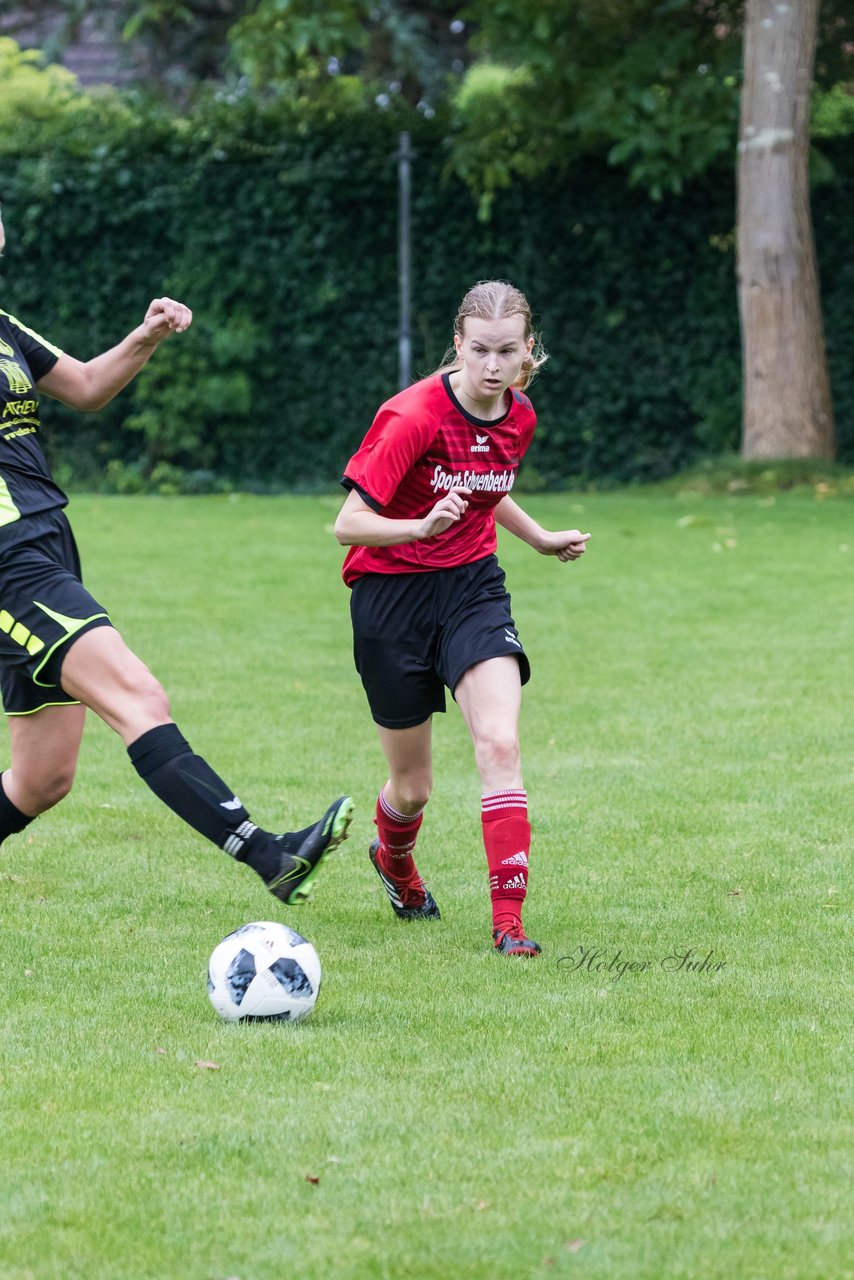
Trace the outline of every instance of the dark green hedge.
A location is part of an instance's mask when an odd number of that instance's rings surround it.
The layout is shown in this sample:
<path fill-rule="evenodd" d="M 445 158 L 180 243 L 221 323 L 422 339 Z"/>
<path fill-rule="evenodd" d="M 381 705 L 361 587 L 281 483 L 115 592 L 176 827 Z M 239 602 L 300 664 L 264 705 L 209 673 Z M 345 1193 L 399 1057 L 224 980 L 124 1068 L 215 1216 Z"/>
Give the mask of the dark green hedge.
<path fill-rule="evenodd" d="M 94 143 L 82 157 L 57 147 L 38 156 L 4 157 L 2 191 L 8 239 L 0 304 L 79 358 L 94 356 L 138 322 L 150 297 L 166 292 L 194 308 L 194 328 L 163 346 L 137 382 L 96 418 L 48 408 L 55 466 L 67 484 L 111 483 L 118 488 L 302 487 L 334 482 L 380 402 L 396 390 L 398 351 L 396 124 L 368 113 L 306 129 L 247 104 L 221 105 L 201 124 L 178 130 L 141 123 L 130 137 Z M 418 120 L 413 127 L 413 337 L 415 373 L 430 371 L 445 351 L 457 302 L 471 282 L 490 275 L 511 278 L 531 299 L 552 357 L 533 390 L 541 425 L 526 468 L 528 484 L 662 478 L 704 456 L 738 448 L 740 426 L 740 353 L 735 287 L 732 178 L 721 174 L 657 204 L 628 189 L 620 175 L 595 162 L 501 195 L 491 224 L 479 223 L 468 192 L 443 178 L 442 127 Z M 854 462 L 854 257 L 849 249 L 854 162 L 840 151 L 837 183 L 817 190 L 814 202 L 841 460 Z"/>

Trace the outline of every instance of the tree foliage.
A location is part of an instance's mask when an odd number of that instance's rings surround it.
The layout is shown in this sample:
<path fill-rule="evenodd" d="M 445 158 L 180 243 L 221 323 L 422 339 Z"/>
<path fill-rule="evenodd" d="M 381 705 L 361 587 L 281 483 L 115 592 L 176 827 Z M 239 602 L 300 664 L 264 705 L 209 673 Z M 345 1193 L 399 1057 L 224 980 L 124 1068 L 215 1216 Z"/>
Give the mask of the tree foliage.
<path fill-rule="evenodd" d="M 139 485 L 194 470 L 251 483 L 313 481 L 342 450 L 354 404 L 361 424 L 393 382 L 382 363 L 394 348 L 394 150 L 398 128 L 412 129 L 417 164 L 414 342 L 429 368 L 446 348 L 445 319 L 465 286 L 483 273 L 509 275 L 530 291 L 558 345 L 574 355 L 538 399 L 544 423 L 533 459 L 545 478 L 657 476 L 738 440 L 739 376 L 732 284 L 732 168 L 740 87 L 741 3 L 705 0 L 471 0 L 464 11 L 453 2 L 427 11 L 392 0 L 336 0 L 320 15 L 308 0 L 214 0 L 231 34 L 218 44 L 216 93 L 187 100 L 182 114 L 108 93 L 82 94 L 62 72 L 0 44 L 2 146 L 24 158 L 8 188 L 19 196 L 18 244 L 31 255 L 15 261 L 21 306 L 49 296 L 72 339 L 82 320 L 96 347 L 114 339 L 115 316 L 150 289 L 186 294 L 200 313 L 191 335 L 139 380 L 115 417 L 116 437 L 103 447 L 73 424 L 74 460 L 106 460 Z M 842 0 L 825 0 L 816 69 L 815 134 L 822 143 L 851 131 L 854 39 Z M 837 219 L 829 213 L 821 227 L 835 271 L 825 272 L 830 360 L 838 400 L 841 456 L 850 457 L 853 377 L 848 350 L 836 337 L 852 317 Z M 156 50 L 161 26 L 200 23 L 203 0 L 114 0 L 128 39 Z M 82 318 L 76 262 L 66 269 L 64 246 L 84 236 L 98 287 L 88 289 Z M 314 349 L 335 349 L 343 392 L 315 375 Z M 277 327 L 283 314 L 291 321 L 285 345 L 294 370 L 283 373 Z M 471 191 L 494 216 L 488 226 L 472 226 Z M 245 79 L 224 84 L 228 56 Z M 652 275 L 645 277 L 636 247 L 643 240 Z M 842 167 L 837 190 L 851 191 L 851 175 Z M 833 174 L 834 150 L 828 145 L 823 172 Z M 78 0 L 49 0 L 72 11 Z"/>
<path fill-rule="evenodd" d="M 24 51 L 10 38 L 0 37 L 0 82 L 4 86 L 0 97 L 0 150 L 16 149 L 20 139 L 35 125 L 42 124 L 62 114 L 65 109 L 72 109 L 80 98 L 75 77 L 57 65 L 43 66 L 43 58 L 37 51 Z"/>
<path fill-rule="evenodd" d="M 62 60 L 69 47 L 79 42 L 85 28 L 96 31 L 105 43 L 119 51 L 126 72 L 138 90 L 143 82 L 149 90 L 184 103 L 201 82 L 221 83 L 228 79 L 232 63 L 228 36 L 232 26 L 248 9 L 250 0 L 108 0 L 96 6 L 88 0 L 21 0 L 10 15 L 2 17 L 2 28 L 13 38 L 25 30 L 38 33 L 41 49 L 50 60 Z"/>
<path fill-rule="evenodd" d="M 261 488 L 330 483 L 397 380 L 396 169 L 397 129 L 405 122 L 413 143 L 413 368 L 417 375 L 436 366 L 448 344 L 450 320 L 466 287 L 486 274 L 512 278 L 532 299 L 552 358 L 535 388 L 540 427 L 526 467 L 526 484 L 659 478 L 709 453 L 737 448 L 740 422 L 739 334 L 733 287 L 732 174 L 715 172 L 653 202 L 599 158 L 581 158 L 567 177 L 552 171 L 518 180 L 497 202 L 490 223 L 478 225 L 470 194 L 460 180 L 446 173 L 445 121 L 380 111 L 366 94 L 345 102 L 330 120 L 319 101 L 222 96 L 200 102 L 186 118 L 79 93 L 54 116 L 17 132 L 18 151 L 4 155 L 4 212 L 8 236 L 1 303 L 71 353 L 85 359 L 104 349 L 138 321 L 150 297 L 164 293 L 185 298 L 195 310 L 194 325 L 180 342 L 168 343 L 132 386 L 97 416 L 78 415 L 51 404 L 49 432 L 61 478 L 78 483 L 194 491 L 228 484 Z M 842 461 L 854 458 L 854 368 L 847 336 L 854 321 L 854 289 L 848 244 L 854 170 L 839 146 L 840 179 L 816 192 L 816 214 Z"/>
<path fill-rule="evenodd" d="M 313 0 L 262 0 L 233 27 L 231 38 L 236 58 L 255 86 L 292 94 L 322 92 L 338 74 L 356 75 L 382 102 L 391 95 L 398 95 L 411 106 L 429 107 L 445 95 L 448 77 L 462 69 L 466 43 L 460 36 L 465 23 L 455 21 L 457 0 L 435 0 L 430 5 L 400 3 L 396 0 L 333 0 L 320 11 Z M 462 30 L 456 36 L 452 28 L 456 25 Z"/>
<path fill-rule="evenodd" d="M 660 198 L 735 153 L 740 85 L 744 0 L 431 0 L 248 0 L 114 0 L 95 10 L 83 0 L 28 0 L 22 10 L 63 18 L 53 42 L 60 46 L 78 33 L 84 14 L 124 40 L 129 60 L 151 85 L 187 104 L 194 86 L 303 101 L 331 116 L 360 98 L 386 110 L 416 107 L 429 116 L 450 102 L 449 164 L 488 209 L 497 192 L 539 171 L 566 170 L 582 156 L 596 155 L 627 172 L 629 182 Z M 849 0 L 823 0 L 816 63 L 816 135 L 822 137 L 850 130 L 854 113 L 854 26 Z"/>
<path fill-rule="evenodd" d="M 658 198 L 732 155 L 737 134 L 744 4 L 741 0 L 462 0 L 436 0 L 431 4 L 392 0 L 331 0 L 321 7 L 309 0 L 118 0 L 120 10 L 130 12 L 124 33 L 150 42 L 160 62 L 176 56 L 175 31 L 208 49 L 211 27 L 219 32 L 213 64 L 222 80 L 228 70 L 245 75 L 255 92 L 324 101 L 333 113 L 342 95 L 337 77 L 355 77 L 364 96 L 386 110 L 399 101 L 432 114 L 445 100 L 451 101 L 450 165 L 489 209 L 496 192 L 538 171 L 566 169 L 582 155 L 599 155 L 627 172 L 629 181 Z M 816 74 L 825 127 L 844 127 L 854 74 L 854 23 L 843 0 L 824 0 Z M 209 19 L 212 7 L 220 19 L 219 27 Z"/>
<path fill-rule="evenodd" d="M 453 167 L 488 207 L 496 192 L 535 170 L 565 169 L 581 155 L 599 154 L 627 171 L 629 181 L 659 198 L 734 154 L 739 108 L 743 3 L 724 0 L 472 0 L 467 11 L 478 28 L 473 43 L 477 58 L 454 97 L 455 123 Z M 854 22 L 844 0 L 826 0 L 816 66 L 820 92 L 832 91 L 837 126 L 854 80 Z"/>

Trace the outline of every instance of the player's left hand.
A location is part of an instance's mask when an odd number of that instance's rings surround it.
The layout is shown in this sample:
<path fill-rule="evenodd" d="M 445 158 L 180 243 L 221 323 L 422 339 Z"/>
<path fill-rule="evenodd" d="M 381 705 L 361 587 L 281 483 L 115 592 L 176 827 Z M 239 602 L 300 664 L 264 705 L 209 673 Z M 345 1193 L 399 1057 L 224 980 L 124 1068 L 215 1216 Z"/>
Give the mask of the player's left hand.
<path fill-rule="evenodd" d="M 147 339 L 159 341 L 173 333 L 183 333 L 192 323 L 192 311 L 181 302 L 165 297 L 152 300 L 146 312 L 142 325 Z"/>
<path fill-rule="evenodd" d="M 582 533 L 577 530 L 567 530 L 556 532 L 546 533 L 543 545 L 539 548 L 542 554 L 556 556 L 560 561 L 565 562 L 577 560 L 584 552 L 586 548 L 586 543 L 590 537 L 590 533 Z"/>

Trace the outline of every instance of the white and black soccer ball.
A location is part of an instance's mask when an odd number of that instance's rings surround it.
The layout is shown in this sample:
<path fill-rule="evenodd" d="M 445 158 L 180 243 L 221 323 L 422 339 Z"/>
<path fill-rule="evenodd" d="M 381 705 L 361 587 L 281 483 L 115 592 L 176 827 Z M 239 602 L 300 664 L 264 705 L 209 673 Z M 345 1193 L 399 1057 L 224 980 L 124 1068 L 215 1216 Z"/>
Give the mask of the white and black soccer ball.
<path fill-rule="evenodd" d="M 215 1011 L 226 1021 L 286 1020 L 293 1022 L 305 1019 L 315 1007 L 321 983 L 321 967 L 318 955 L 312 943 L 282 923 L 262 921 L 244 924 L 224 938 L 211 953 L 208 971 L 208 992 Z"/>

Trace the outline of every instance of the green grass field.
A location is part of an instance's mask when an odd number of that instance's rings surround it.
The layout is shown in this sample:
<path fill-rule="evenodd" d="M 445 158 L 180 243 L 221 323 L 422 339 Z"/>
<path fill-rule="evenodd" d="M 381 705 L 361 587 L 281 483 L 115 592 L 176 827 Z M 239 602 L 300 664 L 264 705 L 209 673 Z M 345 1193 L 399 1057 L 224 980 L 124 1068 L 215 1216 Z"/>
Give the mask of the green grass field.
<path fill-rule="evenodd" d="M 288 912 L 253 877 L 180 824 L 139 782 L 118 739 L 94 718 L 87 729 L 74 794 L 1 848 L 0 1280 L 551 1280 L 840 1280 L 854 1276 L 851 921 L 854 501 L 828 488 L 773 495 L 642 492 L 521 499 L 545 524 L 593 531 L 588 555 L 565 567 L 505 538 L 501 550 L 534 676 L 524 695 L 523 745 L 534 838 L 527 927 L 545 949 L 535 963 L 492 955 L 477 781 L 466 732 L 454 707 L 436 722 L 436 783 L 418 859 L 444 914 L 438 925 L 397 922 L 365 855 L 383 762 L 351 660 L 347 597 L 331 527 L 338 498 L 76 498 L 71 507 L 90 587 L 167 687 L 179 726 L 267 827 L 303 826 L 345 789 L 358 803 L 351 839 L 320 880 L 314 903 Z M 204 988 L 209 951 L 240 922 L 281 917 L 315 942 L 325 970 L 316 1014 L 304 1025 L 225 1025 L 213 1014 Z"/>

